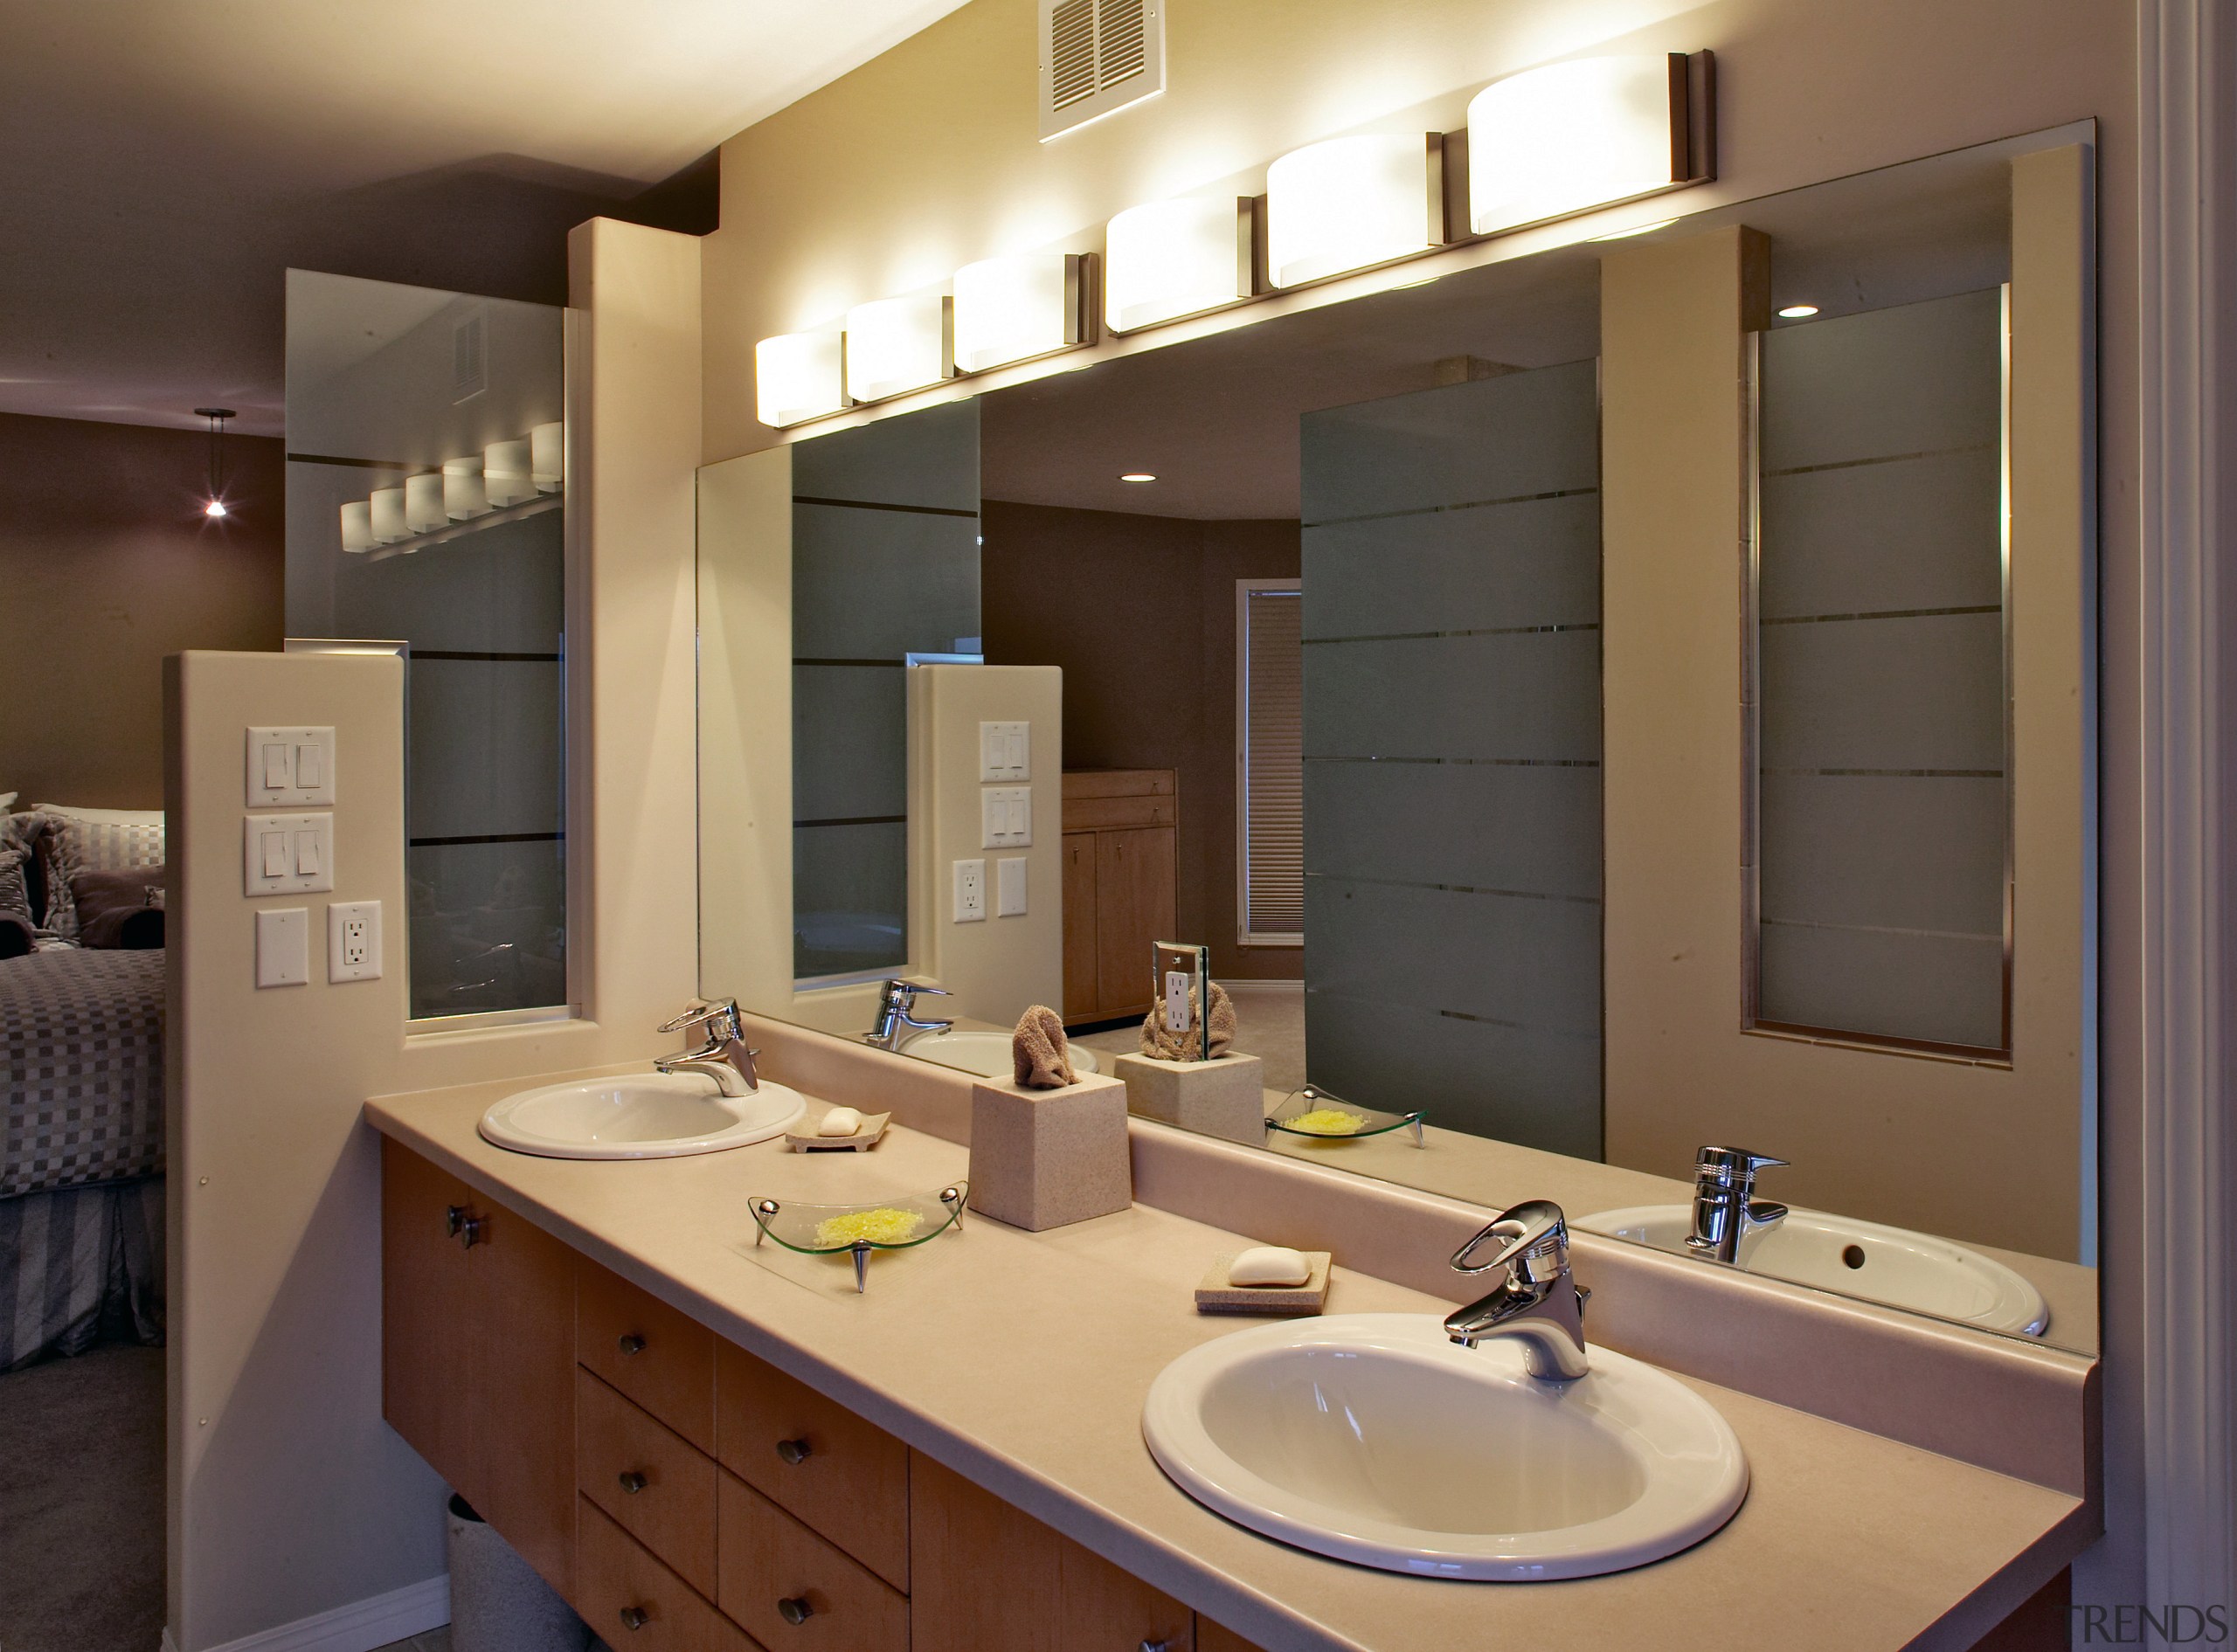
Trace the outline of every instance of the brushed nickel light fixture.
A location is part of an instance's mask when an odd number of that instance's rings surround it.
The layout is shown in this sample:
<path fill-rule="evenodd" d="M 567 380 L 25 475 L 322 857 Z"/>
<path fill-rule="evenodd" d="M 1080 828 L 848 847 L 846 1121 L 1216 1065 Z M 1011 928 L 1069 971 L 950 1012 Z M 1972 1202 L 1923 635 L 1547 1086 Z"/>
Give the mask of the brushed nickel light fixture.
<path fill-rule="evenodd" d="M 235 410 L 218 407 L 198 407 L 192 411 L 209 421 L 209 471 L 208 494 L 202 511 L 206 519 L 223 520 L 230 514 L 223 496 L 222 450 L 225 423 L 236 416 Z"/>

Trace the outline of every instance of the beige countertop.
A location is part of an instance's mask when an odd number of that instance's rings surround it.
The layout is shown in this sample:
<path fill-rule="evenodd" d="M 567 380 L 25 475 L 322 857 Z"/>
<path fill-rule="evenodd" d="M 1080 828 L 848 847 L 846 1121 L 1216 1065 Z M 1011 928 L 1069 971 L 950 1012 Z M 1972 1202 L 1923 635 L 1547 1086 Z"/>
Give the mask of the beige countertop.
<path fill-rule="evenodd" d="M 967 1150 L 897 1125 L 872 1154 L 794 1156 L 776 1142 L 698 1158 L 635 1162 L 570 1162 L 512 1154 L 481 1141 L 474 1124 L 488 1103 L 528 1084 L 518 1080 L 374 1099 L 368 1120 L 553 1234 L 1107 1558 L 1274 1652 L 1450 1652 L 1465 1646 L 1724 1649 L 1734 1641 L 1819 1649 L 1963 1646 L 2056 1571 L 2087 1538 L 2091 1517 L 2078 1499 L 1708 1384 L 1686 1379 L 1728 1417 L 1752 1465 L 1749 1499 L 1723 1531 L 1687 1552 L 1630 1573 L 1562 1584 L 1467 1584 L 1418 1579 L 1322 1559 L 1250 1533 L 1195 1503 L 1164 1477 L 1140 1441 L 1139 1409 L 1152 1378 L 1181 1351 L 1241 1327 L 1194 1312 L 1191 1292 L 1211 1260 L 1249 1239 L 1147 1206 L 1033 1235 L 971 1213 L 959 1232 L 871 1261 L 868 1292 L 857 1295 L 847 1257 L 807 1257 L 753 1243 L 750 1195 L 835 1201 L 935 1189 L 967 1173 Z M 1343 1268 L 1337 1259 L 1328 1311 L 1444 1312 L 1446 1302 Z"/>

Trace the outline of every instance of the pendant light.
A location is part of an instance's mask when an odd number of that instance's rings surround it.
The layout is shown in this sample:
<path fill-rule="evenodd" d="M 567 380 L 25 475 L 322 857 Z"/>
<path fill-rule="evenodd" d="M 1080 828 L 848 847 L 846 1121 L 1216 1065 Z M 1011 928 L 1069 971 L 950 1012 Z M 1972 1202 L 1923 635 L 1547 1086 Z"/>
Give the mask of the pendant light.
<path fill-rule="evenodd" d="M 194 410 L 195 414 L 209 421 L 209 473 L 208 496 L 204 508 L 204 515 L 210 520 L 224 519 L 229 513 L 223 498 L 222 476 L 222 445 L 225 422 L 236 416 L 235 410 L 216 407 L 200 407 Z"/>

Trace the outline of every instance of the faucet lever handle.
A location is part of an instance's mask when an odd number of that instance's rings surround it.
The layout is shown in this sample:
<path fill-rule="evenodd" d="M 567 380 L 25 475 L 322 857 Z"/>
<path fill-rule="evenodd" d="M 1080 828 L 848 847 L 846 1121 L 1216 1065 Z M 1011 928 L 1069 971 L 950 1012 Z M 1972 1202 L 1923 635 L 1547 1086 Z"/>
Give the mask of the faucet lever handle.
<path fill-rule="evenodd" d="M 1543 1258 L 1554 1261 L 1557 1270 L 1566 1268 L 1569 1239 L 1562 1207 L 1550 1200 L 1536 1199 L 1513 1206 L 1492 1220 L 1454 1253 L 1450 1264 L 1455 1270 L 1473 1275 L 1495 1268 Z M 1472 1255 L 1485 1241 L 1496 1236 L 1506 1241 L 1495 1255 L 1486 1261 L 1472 1261 Z"/>
<path fill-rule="evenodd" d="M 928 994 L 938 996 L 951 996 L 952 991 L 934 986 L 904 981 L 897 981 L 893 984 L 897 994 L 905 1004 L 919 994 Z"/>
<path fill-rule="evenodd" d="M 1754 1174 L 1762 1169 L 1787 1166 L 1789 1160 L 1743 1148 L 1706 1144 L 1696 1151 L 1696 1179 L 1714 1176 L 1721 1183 L 1728 1183 L 1735 1178 L 1752 1180 Z"/>
<path fill-rule="evenodd" d="M 739 1007 L 734 997 L 694 1005 L 678 1016 L 661 1025 L 656 1030 L 663 1033 L 678 1032 L 695 1026 L 720 1020 L 727 1023 L 724 1030 L 729 1036 L 739 1036 L 738 1020 Z"/>

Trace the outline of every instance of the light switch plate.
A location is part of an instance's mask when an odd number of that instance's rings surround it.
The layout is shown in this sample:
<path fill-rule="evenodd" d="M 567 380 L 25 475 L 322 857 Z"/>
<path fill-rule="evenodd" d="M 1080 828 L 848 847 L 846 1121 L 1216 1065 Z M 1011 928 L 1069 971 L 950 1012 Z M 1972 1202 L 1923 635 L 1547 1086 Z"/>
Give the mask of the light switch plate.
<path fill-rule="evenodd" d="M 252 809 L 334 804 L 335 732 L 333 727 L 249 727 L 246 731 L 245 798 Z"/>
<path fill-rule="evenodd" d="M 381 903 L 377 902 L 333 902 L 328 906 L 329 981 L 334 983 L 377 978 L 382 975 Z"/>
<path fill-rule="evenodd" d="M 1001 858 L 996 861 L 997 916 L 1023 916 L 1028 914 L 1027 881 L 1028 859 L 1019 856 Z"/>
<path fill-rule="evenodd" d="M 963 859 L 953 861 L 953 923 L 984 922 L 987 916 L 986 861 L 982 859 Z"/>
<path fill-rule="evenodd" d="M 304 814 L 253 814 L 244 817 L 245 894 L 252 897 L 277 894 L 326 892 L 333 888 L 333 813 L 327 812 Z"/>
<path fill-rule="evenodd" d="M 1031 787 L 1026 786 L 1009 787 L 982 787 L 982 848 L 1006 848 L 1030 847 L 1032 840 Z"/>
<path fill-rule="evenodd" d="M 308 984 L 308 908 L 266 909 L 255 912 L 255 957 L 256 985 L 260 989 Z"/>
<path fill-rule="evenodd" d="M 1030 778 L 1029 741 L 1029 722 L 1020 721 L 982 721 L 980 724 L 981 749 L 981 782 L 1020 781 Z"/>

